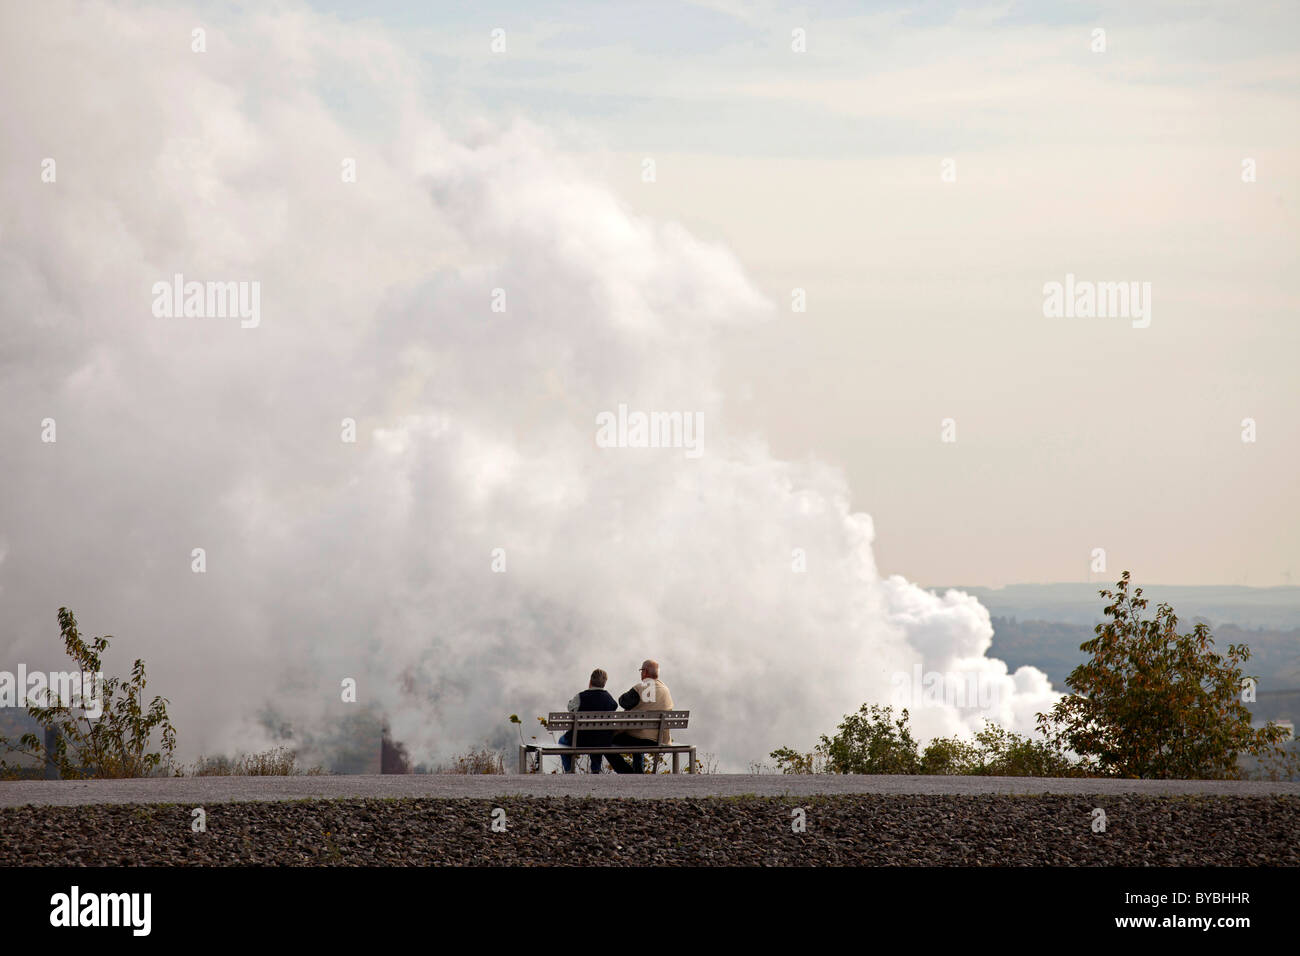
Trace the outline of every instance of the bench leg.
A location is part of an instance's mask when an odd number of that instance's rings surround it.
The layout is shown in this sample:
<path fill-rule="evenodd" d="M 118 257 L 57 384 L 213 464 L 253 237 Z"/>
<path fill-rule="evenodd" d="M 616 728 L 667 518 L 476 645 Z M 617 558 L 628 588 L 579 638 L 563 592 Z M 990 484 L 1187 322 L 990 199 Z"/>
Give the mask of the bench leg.
<path fill-rule="evenodd" d="M 521 774 L 527 774 L 527 752 L 524 746 L 520 745 L 518 752 L 518 772 Z"/>
<path fill-rule="evenodd" d="M 691 748 L 689 752 L 689 773 L 693 774 L 697 773 L 696 748 Z"/>
<path fill-rule="evenodd" d="M 679 774 L 679 758 L 680 754 L 677 752 L 672 753 L 672 774 Z"/>

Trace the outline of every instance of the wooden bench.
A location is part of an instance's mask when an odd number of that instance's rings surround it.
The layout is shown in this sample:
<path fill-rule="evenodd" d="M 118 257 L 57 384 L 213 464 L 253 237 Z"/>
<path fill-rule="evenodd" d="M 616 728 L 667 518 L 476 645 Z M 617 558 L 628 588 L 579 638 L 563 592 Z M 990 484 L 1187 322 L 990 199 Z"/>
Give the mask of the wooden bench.
<path fill-rule="evenodd" d="M 696 747 L 685 744 L 658 745 L 646 740 L 642 746 L 618 745 L 599 747 L 577 746 L 578 732 L 604 730 L 616 733 L 638 730 L 652 730 L 658 734 L 657 739 L 671 739 L 666 731 L 686 729 L 690 711 L 565 712 L 550 712 L 547 718 L 547 731 L 570 734 L 571 745 L 522 745 L 519 749 L 519 774 L 529 773 L 528 754 L 537 753 L 537 772 L 542 772 L 542 761 L 545 756 L 564 755 L 600 755 L 642 753 L 654 755 L 654 768 L 657 772 L 660 755 L 672 754 L 672 773 L 678 773 L 680 754 L 689 754 L 687 773 L 696 773 Z"/>

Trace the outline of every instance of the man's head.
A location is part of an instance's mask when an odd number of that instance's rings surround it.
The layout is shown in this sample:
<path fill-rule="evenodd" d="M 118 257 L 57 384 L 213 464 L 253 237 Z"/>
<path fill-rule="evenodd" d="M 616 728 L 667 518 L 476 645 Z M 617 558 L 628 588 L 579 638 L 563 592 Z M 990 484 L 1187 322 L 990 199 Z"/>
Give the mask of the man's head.
<path fill-rule="evenodd" d="M 642 679 L 657 679 L 659 675 L 659 667 L 658 662 L 648 659 L 642 662 L 641 671 L 641 675 Z"/>
<path fill-rule="evenodd" d="M 594 669 L 590 678 L 589 687 L 600 689 L 606 687 L 607 677 L 607 673 L 602 669 Z"/>

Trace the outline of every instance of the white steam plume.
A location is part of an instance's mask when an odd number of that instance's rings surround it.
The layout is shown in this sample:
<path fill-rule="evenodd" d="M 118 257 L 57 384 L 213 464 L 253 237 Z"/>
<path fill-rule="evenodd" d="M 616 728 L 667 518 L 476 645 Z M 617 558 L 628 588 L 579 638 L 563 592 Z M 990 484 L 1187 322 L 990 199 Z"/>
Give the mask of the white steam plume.
<path fill-rule="evenodd" d="M 117 634 L 109 665 L 145 658 L 153 691 L 169 695 L 186 754 L 264 745 L 256 717 L 267 704 L 300 730 L 340 716 L 340 679 L 356 677 L 362 701 L 383 709 L 416 760 L 437 760 L 511 731 L 504 717 L 558 709 L 600 665 L 617 693 L 633 683 L 641 659 L 657 657 L 678 704 L 696 715 L 688 738 L 735 770 L 782 744 L 807 746 L 863 701 L 896 701 L 893 674 L 935 670 L 980 675 L 997 694 L 994 708 L 913 707 L 918 736 L 977 730 L 986 715 L 1021 731 L 1055 698 L 1043 673 L 986 658 L 992 632 L 986 610 L 965 594 L 934 595 L 874 567 L 871 518 L 852 510 L 843 475 L 824 464 L 777 461 L 757 438 L 727 432 L 716 370 L 719 338 L 771 311 L 728 251 L 634 215 L 525 123 L 453 135 L 434 118 L 414 63 L 378 28 L 347 28 L 295 5 L 209 27 L 205 54 L 190 51 L 191 13 L 60 2 L 4 6 L 0 16 L 6 119 L 0 130 L 0 315 L 0 440 L 4 458 L 0 512 L 0 662 L 54 663 L 55 609 L 71 605 L 87 632 Z M 229 318 L 155 318 L 152 285 L 179 272 L 188 280 L 259 281 L 261 322 L 252 330 Z M 596 447 L 596 414 L 628 408 L 699 413 L 703 451 Z M 207 573 L 191 573 L 191 550 L 205 548 Z M 357 182 L 341 182 L 343 158 L 356 157 Z M 356 444 L 339 440 L 345 417 L 357 420 Z M 57 421 L 57 443 L 41 442 L 42 419 Z M 44 158 L 57 160 L 56 182 L 40 181 Z M 506 312 L 490 311 L 492 289 L 505 289 Z M 494 548 L 505 549 L 506 573 L 491 571 Z M 806 553 L 807 572 L 792 571 L 792 550 Z"/>

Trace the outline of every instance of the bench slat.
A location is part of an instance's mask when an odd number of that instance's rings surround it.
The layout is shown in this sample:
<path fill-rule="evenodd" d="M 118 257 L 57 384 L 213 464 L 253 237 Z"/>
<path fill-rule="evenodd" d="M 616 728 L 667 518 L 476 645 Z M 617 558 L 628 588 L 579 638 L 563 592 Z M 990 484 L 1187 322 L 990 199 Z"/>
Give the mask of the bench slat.
<path fill-rule="evenodd" d="M 676 718 L 688 718 L 691 712 L 687 710 L 655 711 L 637 711 L 616 711 L 572 712 L 568 711 L 550 712 L 547 719 L 571 718 L 576 717 L 585 718 L 613 718 L 617 719 L 630 718 L 648 718 L 657 719 L 662 714 Z"/>
<path fill-rule="evenodd" d="M 529 752 L 541 752 L 547 756 L 561 756 L 567 754 L 589 754 L 620 753 L 685 752 L 694 749 L 695 745 L 688 744 L 654 745 L 647 742 L 645 747 L 633 746 L 586 747 L 571 748 L 562 746 L 548 746 L 526 745 L 525 750 Z"/>
<path fill-rule="evenodd" d="M 648 730 L 662 727 L 679 731 L 688 727 L 690 711 L 606 712 L 566 712 L 550 712 L 547 719 L 547 730 L 571 730 L 576 723 L 578 730 L 625 729 Z"/>

